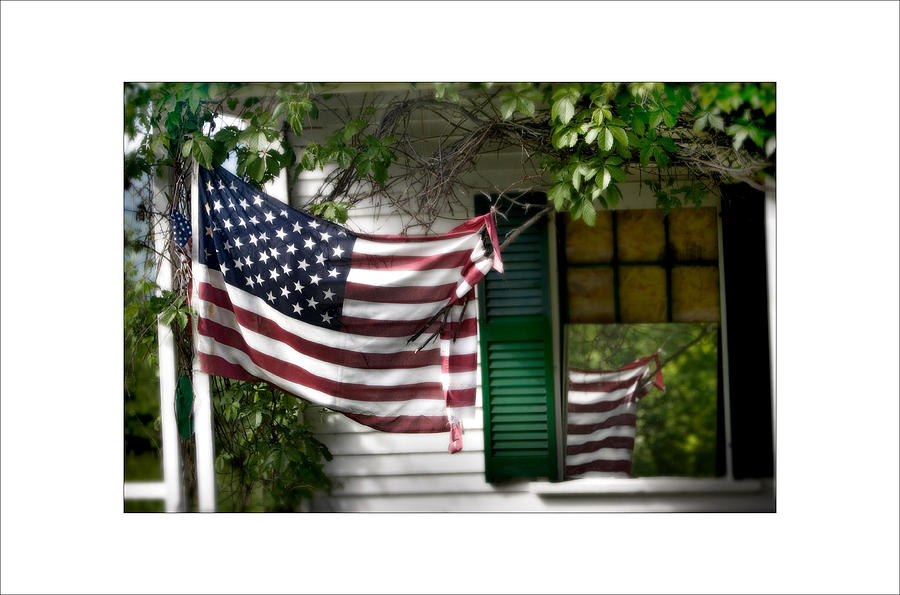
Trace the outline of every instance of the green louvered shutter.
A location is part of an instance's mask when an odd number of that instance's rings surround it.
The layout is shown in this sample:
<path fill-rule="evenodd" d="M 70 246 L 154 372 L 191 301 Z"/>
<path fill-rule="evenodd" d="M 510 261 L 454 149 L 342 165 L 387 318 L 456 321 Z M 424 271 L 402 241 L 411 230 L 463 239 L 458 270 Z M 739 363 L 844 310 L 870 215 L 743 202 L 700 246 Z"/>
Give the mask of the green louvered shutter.
<path fill-rule="evenodd" d="M 492 270 L 482 283 L 479 292 L 479 324 L 484 422 L 486 480 L 491 481 L 508 478 L 546 477 L 557 479 L 557 456 L 554 399 L 554 375 L 549 284 L 547 223 L 545 219 L 524 231 L 502 253 L 505 270 L 504 275 Z M 517 208 L 506 214 L 508 218 L 496 217 L 501 241 L 506 233 L 524 223 L 535 211 L 526 215 L 523 209 Z M 547 203 L 544 194 L 530 194 L 517 200 L 542 205 Z M 487 198 L 476 199 L 476 208 L 483 214 L 490 207 Z"/>

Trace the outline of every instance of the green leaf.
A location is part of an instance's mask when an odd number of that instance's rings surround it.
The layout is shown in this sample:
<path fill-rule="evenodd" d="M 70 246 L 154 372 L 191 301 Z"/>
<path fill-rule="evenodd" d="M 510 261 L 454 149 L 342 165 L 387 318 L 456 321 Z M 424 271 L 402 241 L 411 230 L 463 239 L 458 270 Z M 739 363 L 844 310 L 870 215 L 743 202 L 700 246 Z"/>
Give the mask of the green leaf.
<path fill-rule="evenodd" d="M 658 165 L 662 168 L 667 168 L 668 166 L 669 160 L 668 156 L 664 150 L 658 145 L 654 145 L 652 149 L 654 157 Z"/>
<path fill-rule="evenodd" d="M 604 127 L 603 133 L 599 141 L 598 141 L 603 150 L 608 151 L 612 149 L 613 145 L 614 139 L 613 135 L 608 127 Z"/>
<path fill-rule="evenodd" d="M 253 426 L 258 428 L 261 424 L 262 420 L 262 413 L 259 411 L 257 411 L 254 416 L 253 421 Z"/>
<path fill-rule="evenodd" d="M 748 135 L 748 130 L 740 126 L 740 129 L 735 133 L 734 138 L 733 146 L 735 150 L 739 150 L 744 142 Z"/>
<path fill-rule="evenodd" d="M 720 131 L 724 131 L 724 120 L 721 116 L 710 114 L 709 120 L 711 127 Z"/>
<path fill-rule="evenodd" d="M 501 106 L 502 119 L 507 120 L 511 118 L 516 108 L 516 102 L 515 98 L 511 99 L 511 100 L 504 102 Z"/>
<path fill-rule="evenodd" d="M 235 97 L 229 97 L 226 101 L 227 106 L 230 111 L 234 111 L 236 108 L 238 104 L 238 99 Z"/>
<path fill-rule="evenodd" d="M 535 117 L 535 103 L 531 100 L 523 97 L 519 97 L 517 103 L 517 107 L 518 111 L 529 117 Z"/>
<path fill-rule="evenodd" d="M 677 152 L 677 146 L 672 138 L 668 137 L 660 137 L 658 143 L 667 151 L 672 153 Z"/>
<path fill-rule="evenodd" d="M 569 95 L 561 98 L 554 102 L 551 108 L 551 118 L 556 118 L 563 124 L 568 124 L 574 116 L 575 112 L 575 105 L 573 97 Z"/>
<path fill-rule="evenodd" d="M 210 168 L 212 164 L 212 160 L 213 152 L 208 140 L 204 137 L 201 136 L 195 137 L 192 149 L 192 155 L 200 165 L 206 168 Z"/>
<path fill-rule="evenodd" d="M 367 124 L 364 120 L 356 119 L 357 120 L 352 120 L 346 124 L 343 130 L 343 138 L 344 142 L 348 142 L 355 136 L 365 128 Z"/>
<path fill-rule="evenodd" d="M 596 183 L 601 190 L 605 190 L 608 186 L 612 178 L 612 176 L 608 168 L 604 167 L 600 173 L 598 173 Z"/>
<path fill-rule="evenodd" d="M 645 167 L 649 164 L 650 152 L 650 145 L 645 145 L 640 151 L 639 157 L 641 166 Z"/>
<path fill-rule="evenodd" d="M 249 176 L 258 182 L 261 182 L 265 175 L 266 169 L 266 161 L 265 157 L 261 157 L 256 159 L 251 163 L 248 161 L 247 169 Z"/>
<path fill-rule="evenodd" d="M 606 167 L 613 179 L 619 182 L 623 182 L 625 179 L 625 174 L 623 170 L 616 166 L 612 165 L 607 161 Z"/>
<path fill-rule="evenodd" d="M 748 129 L 750 139 L 759 147 L 762 148 L 764 143 L 762 135 L 762 131 L 758 128 L 754 126 L 750 126 Z"/>
<path fill-rule="evenodd" d="M 193 143 L 193 139 L 188 139 L 182 147 L 181 156 L 187 158 L 190 154 Z"/>
<path fill-rule="evenodd" d="M 698 134 L 704 130 L 708 123 L 709 117 L 709 112 L 705 112 L 696 119 L 693 125 L 692 129 L 695 134 Z"/>
<path fill-rule="evenodd" d="M 560 182 L 551 187 L 548 193 L 548 197 L 554 204 L 555 209 L 558 211 L 562 211 L 565 204 L 569 199 L 571 195 L 571 187 L 568 182 Z"/>
<path fill-rule="evenodd" d="M 621 200 L 622 196 L 620 191 L 617 186 L 613 184 L 608 187 L 606 191 L 606 197 L 608 204 L 610 208 L 615 208 Z"/>
<path fill-rule="evenodd" d="M 581 210 L 581 215 L 585 223 L 590 226 L 594 226 L 596 219 L 596 212 L 594 207 L 591 201 L 584 200 Z"/>
<path fill-rule="evenodd" d="M 572 185 L 577 193 L 580 190 L 582 177 L 582 173 L 579 167 L 575 167 L 571 177 Z"/>
<path fill-rule="evenodd" d="M 200 102 L 200 96 L 198 92 L 192 91 L 189 96 L 188 101 L 190 107 L 192 112 L 196 112 Z"/>
<path fill-rule="evenodd" d="M 649 125 L 652 128 L 656 128 L 663 118 L 663 113 L 661 110 L 653 112 L 650 118 Z"/>
<path fill-rule="evenodd" d="M 607 129 L 609 129 L 615 139 L 622 147 L 627 148 L 629 144 L 627 136 L 625 132 L 621 127 L 615 126 L 611 126 Z"/>
<path fill-rule="evenodd" d="M 667 111 L 663 111 L 663 117 L 665 121 L 667 127 L 672 128 L 676 126 L 677 121 L 675 115 L 674 115 Z"/>
<path fill-rule="evenodd" d="M 596 139 L 601 129 L 600 127 L 593 127 L 585 134 L 584 142 L 588 144 L 592 144 Z"/>
<path fill-rule="evenodd" d="M 635 118 L 632 123 L 632 127 L 637 134 L 643 136 L 646 131 L 645 124 L 640 118 L 636 117 Z"/>
<path fill-rule="evenodd" d="M 765 152 L 767 157 L 771 156 L 774 152 L 776 148 L 776 136 L 771 136 L 766 142 L 765 148 Z"/>

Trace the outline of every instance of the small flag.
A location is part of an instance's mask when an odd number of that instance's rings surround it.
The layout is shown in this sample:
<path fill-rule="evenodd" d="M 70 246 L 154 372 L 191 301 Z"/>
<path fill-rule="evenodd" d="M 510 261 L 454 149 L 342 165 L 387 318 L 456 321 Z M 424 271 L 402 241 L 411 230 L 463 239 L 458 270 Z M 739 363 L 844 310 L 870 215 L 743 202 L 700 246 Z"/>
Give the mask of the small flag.
<path fill-rule="evenodd" d="M 226 171 L 199 169 L 199 246 L 195 274 L 199 367 L 208 373 L 241 380 L 263 380 L 301 398 L 342 413 L 363 424 L 388 432 L 449 432 L 452 420 L 473 410 L 475 402 L 477 343 L 477 312 L 473 287 L 492 268 L 503 271 L 492 214 L 470 219 L 446 234 L 426 236 L 384 236 L 357 234 L 337 224 L 302 213 L 262 193 Z M 462 434 L 455 424 L 454 441 Z"/>
<path fill-rule="evenodd" d="M 173 233 L 174 241 L 177 247 L 181 248 L 182 250 L 189 251 L 191 236 L 191 228 L 189 220 L 177 209 L 173 209 L 170 218 Z"/>
<path fill-rule="evenodd" d="M 665 391 L 658 354 L 636 360 L 614 371 L 570 369 L 567 402 L 567 421 L 566 478 L 593 476 L 630 477 L 634 446 L 637 402 L 651 389 L 647 381 L 651 377 L 650 363 L 655 362 L 656 370 L 652 384 Z"/>

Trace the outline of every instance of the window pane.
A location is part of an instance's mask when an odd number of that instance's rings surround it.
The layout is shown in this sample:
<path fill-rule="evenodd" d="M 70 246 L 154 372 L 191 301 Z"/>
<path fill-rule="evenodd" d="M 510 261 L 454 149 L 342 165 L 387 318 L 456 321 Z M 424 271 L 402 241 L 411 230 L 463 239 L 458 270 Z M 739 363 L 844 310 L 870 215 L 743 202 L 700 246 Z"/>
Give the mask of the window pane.
<path fill-rule="evenodd" d="M 676 260 L 717 260 L 718 256 L 717 237 L 717 223 L 716 208 L 685 208 L 672 210 L 669 215 L 669 240 Z"/>
<path fill-rule="evenodd" d="M 665 251 L 665 231 L 663 221 L 663 212 L 659 210 L 624 210 L 617 213 L 618 258 L 622 261 L 658 261 L 663 259 Z"/>
<path fill-rule="evenodd" d="M 567 218 L 566 225 L 566 256 L 569 263 L 602 263 L 611 262 L 613 255 L 612 230 L 612 215 L 610 211 L 603 210 L 598 212 L 594 227 L 588 226 L 580 220 L 576 221 Z"/>
<path fill-rule="evenodd" d="M 626 322 L 665 322 L 667 318 L 666 276 L 664 267 L 658 266 L 624 266 L 619 267 L 619 292 L 621 321 Z"/>
<path fill-rule="evenodd" d="M 569 269 L 567 277 L 568 287 L 569 319 L 574 322 L 615 322 L 613 283 L 613 270 L 608 267 L 592 269 Z"/>
<path fill-rule="evenodd" d="M 718 269 L 714 266 L 679 266 L 672 269 L 672 298 L 673 320 L 682 322 L 695 321 L 719 321 L 719 300 Z"/>
<path fill-rule="evenodd" d="M 596 459 L 623 460 L 630 464 L 617 466 L 630 470 L 630 477 L 653 476 L 712 476 L 716 475 L 718 363 L 716 324 L 679 323 L 618 325 L 572 324 L 566 326 L 566 346 L 570 373 L 568 383 L 566 428 L 572 431 L 567 435 L 566 457 L 569 468 L 583 467 Z M 605 426 L 586 434 L 580 423 L 585 416 L 585 407 L 579 403 L 600 402 L 607 388 L 579 385 L 587 373 L 615 370 L 632 361 L 662 349 L 660 356 L 666 393 L 654 388 L 628 410 L 637 418 L 619 418 L 617 431 Z M 600 408 L 608 410 L 609 416 L 621 415 L 621 405 Z M 618 399 L 620 395 L 609 395 L 609 403 Z M 591 474 L 617 474 L 594 470 Z M 619 470 L 618 475 L 629 475 Z"/>

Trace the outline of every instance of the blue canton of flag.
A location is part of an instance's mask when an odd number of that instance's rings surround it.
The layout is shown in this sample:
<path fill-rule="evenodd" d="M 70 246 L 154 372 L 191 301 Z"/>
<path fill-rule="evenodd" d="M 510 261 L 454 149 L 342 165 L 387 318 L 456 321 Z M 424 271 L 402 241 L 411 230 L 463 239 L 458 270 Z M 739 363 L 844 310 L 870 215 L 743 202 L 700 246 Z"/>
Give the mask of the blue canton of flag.
<path fill-rule="evenodd" d="M 201 168 L 199 184 L 201 238 L 199 248 L 200 263 L 223 272 L 225 282 L 264 300 L 284 315 L 325 328 L 336 329 L 340 327 L 345 284 L 355 236 L 341 227 L 290 208 L 255 190 L 225 170 L 219 169 L 216 176 Z"/>
<path fill-rule="evenodd" d="M 170 219 L 173 231 L 175 244 L 182 249 L 187 249 L 191 238 L 191 228 L 189 220 L 177 209 L 173 209 Z"/>

